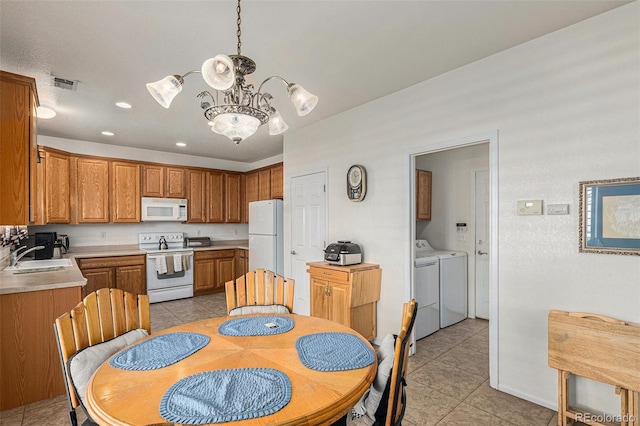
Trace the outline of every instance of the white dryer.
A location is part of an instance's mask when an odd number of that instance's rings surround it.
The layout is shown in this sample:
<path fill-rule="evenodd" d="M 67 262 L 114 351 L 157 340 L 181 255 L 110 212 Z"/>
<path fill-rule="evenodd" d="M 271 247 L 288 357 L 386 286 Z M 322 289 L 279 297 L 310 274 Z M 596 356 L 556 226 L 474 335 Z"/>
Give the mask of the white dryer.
<path fill-rule="evenodd" d="M 467 307 L 468 303 L 467 274 L 467 256 L 466 252 L 443 250 L 437 250 L 429 253 L 429 255 L 439 258 L 439 280 L 440 320 L 440 329 L 454 324 L 466 319 L 468 315 L 468 311 Z"/>

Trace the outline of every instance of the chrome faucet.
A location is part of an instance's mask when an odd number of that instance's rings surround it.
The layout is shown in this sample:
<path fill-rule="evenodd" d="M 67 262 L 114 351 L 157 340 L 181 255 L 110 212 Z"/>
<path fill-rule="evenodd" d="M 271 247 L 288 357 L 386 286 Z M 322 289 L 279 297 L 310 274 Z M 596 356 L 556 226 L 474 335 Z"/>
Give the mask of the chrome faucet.
<path fill-rule="evenodd" d="M 15 251 L 11 253 L 11 266 L 14 267 L 22 257 L 31 252 L 45 248 L 45 246 L 35 246 L 26 250 L 23 252 L 19 254 L 17 253 L 21 250 L 27 248 L 27 246 L 19 246 Z"/>

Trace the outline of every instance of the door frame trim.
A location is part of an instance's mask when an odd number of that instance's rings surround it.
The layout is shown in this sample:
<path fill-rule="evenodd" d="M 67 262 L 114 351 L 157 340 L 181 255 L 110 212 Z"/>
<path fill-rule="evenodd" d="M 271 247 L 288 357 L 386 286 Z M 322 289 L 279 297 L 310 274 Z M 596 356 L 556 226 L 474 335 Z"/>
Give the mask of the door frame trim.
<path fill-rule="evenodd" d="M 415 174 L 416 165 L 415 160 L 417 156 L 489 142 L 490 209 L 490 245 L 492 249 L 490 255 L 490 277 L 489 336 L 489 364 L 490 376 L 489 381 L 492 388 L 497 389 L 499 382 L 499 309 L 498 228 L 498 141 L 499 131 L 496 130 L 428 145 L 422 145 L 404 152 L 405 162 L 405 176 L 409 185 L 405 187 L 405 205 L 409 206 L 410 214 L 406 217 L 405 227 L 406 231 L 405 252 L 405 274 L 409 278 L 405 284 L 405 300 L 409 300 L 415 293 L 413 286 L 413 261 L 415 253 L 415 242 L 416 224 L 414 219 L 416 214 L 415 189 L 416 189 Z M 415 352 L 415 343 L 411 350 Z M 416 337 L 412 336 L 412 340 L 414 343 Z"/>

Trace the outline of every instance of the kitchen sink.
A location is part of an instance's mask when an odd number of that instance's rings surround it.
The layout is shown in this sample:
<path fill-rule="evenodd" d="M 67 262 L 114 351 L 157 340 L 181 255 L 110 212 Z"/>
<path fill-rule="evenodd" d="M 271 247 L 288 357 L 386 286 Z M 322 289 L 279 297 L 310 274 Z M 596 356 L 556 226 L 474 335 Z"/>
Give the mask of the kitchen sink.
<path fill-rule="evenodd" d="M 51 271 L 59 270 L 73 266 L 71 259 L 48 259 L 44 260 L 39 260 L 21 261 L 15 266 L 10 266 L 5 268 L 4 271 L 13 272 L 13 274 L 27 273 Z"/>

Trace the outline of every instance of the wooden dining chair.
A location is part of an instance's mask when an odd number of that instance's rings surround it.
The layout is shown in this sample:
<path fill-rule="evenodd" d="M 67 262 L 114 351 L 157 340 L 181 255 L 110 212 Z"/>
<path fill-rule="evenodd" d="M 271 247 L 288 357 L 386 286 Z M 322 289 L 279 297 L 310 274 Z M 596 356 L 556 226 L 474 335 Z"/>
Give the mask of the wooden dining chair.
<path fill-rule="evenodd" d="M 406 407 L 406 399 L 405 388 L 406 384 L 405 377 L 408 361 L 409 351 L 411 343 L 411 334 L 415 321 L 417 310 L 417 302 L 412 298 L 410 301 L 404 304 L 403 309 L 401 330 L 396 339 L 394 361 L 391 376 L 385 426 L 400 426 Z"/>
<path fill-rule="evenodd" d="M 122 348 L 150 333 L 150 316 L 149 299 L 147 295 L 136 295 L 117 289 L 102 288 L 88 295 L 73 309 L 57 318 L 54 323 L 54 330 L 59 352 L 69 407 L 69 418 L 72 425 L 77 426 L 76 408 L 80 405 L 84 408 L 82 402 L 84 396 L 79 394 L 95 369 L 110 356 Z M 83 424 L 94 424 L 90 418 Z M 69 361 L 75 358 L 77 362 Z"/>
<path fill-rule="evenodd" d="M 249 272 L 235 280 L 226 282 L 225 288 L 228 315 L 236 315 L 256 313 L 293 313 L 294 289 L 295 280 L 289 278 L 285 278 L 271 271 L 263 269 L 259 269 Z"/>

